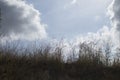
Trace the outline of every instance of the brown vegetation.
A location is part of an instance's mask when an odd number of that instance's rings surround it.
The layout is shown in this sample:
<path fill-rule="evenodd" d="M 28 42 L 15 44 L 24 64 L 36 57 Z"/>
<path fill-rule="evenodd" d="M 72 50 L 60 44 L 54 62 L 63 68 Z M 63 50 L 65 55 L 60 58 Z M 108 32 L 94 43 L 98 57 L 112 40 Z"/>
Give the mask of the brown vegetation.
<path fill-rule="evenodd" d="M 79 51 L 78 55 L 74 56 L 78 53 L 73 50 L 73 53 L 67 57 L 67 59 L 66 60 L 64 55 L 63 57 L 63 53 L 62 48 L 58 47 L 57 47 L 54 49 L 53 50 L 50 46 L 42 47 L 35 49 L 33 50 L 35 51 L 30 51 L 26 49 L 25 50 L 21 50 L 21 49 L 17 47 L 19 45 L 13 46 L 14 45 L 6 46 L 0 46 L 0 80 L 120 80 L 120 60 L 118 55 L 119 53 L 119 49 L 117 49 L 118 51 L 116 52 L 118 52 L 116 57 L 112 57 L 111 54 L 111 49 L 109 45 L 106 46 L 105 49 L 99 48 L 94 48 L 96 47 L 92 44 L 88 44 L 84 42 L 85 43 L 81 43 L 79 47 Z"/>

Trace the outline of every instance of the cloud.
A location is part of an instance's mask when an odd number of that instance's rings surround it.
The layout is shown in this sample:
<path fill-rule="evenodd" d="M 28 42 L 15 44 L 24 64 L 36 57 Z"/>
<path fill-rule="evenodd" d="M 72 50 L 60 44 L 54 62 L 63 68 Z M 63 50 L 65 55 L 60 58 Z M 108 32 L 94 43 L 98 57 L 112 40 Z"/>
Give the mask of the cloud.
<path fill-rule="evenodd" d="M 71 56 L 69 55 L 73 54 L 73 50 L 75 51 L 75 55 L 78 55 L 79 54 L 80 44 L 81 42 L 81 44 L 84 43 L 88 44 L 93 46 L 93 49 L 97 50 L 100 49 L 104 49 L 108 43 L 109 44 L 111 48 L 113 44 L 114 46 L 114 48 L 112 48 L 112 52 L 113 51 L 115 50 L 113 49 L 117 47 L 116 44 L 114 44 L 113 35 L 111 34 L 113 34 L 111 29 L 109 27 L 105 26 L 102 27 L 104 28 L 102 28 L 95 33 L 91 32 L 90 32 L 85 35 L 80 35 L 76 36 L 70 40 L 71 39 L 65 39 L 65 38 L 61 40 L 55 39 L 50 39 L 52 40 L 48 43 L 51 43 L 51 46 L 54 48 L 56 48 L 56 46 L 62 48 L 63 54 L 61 55 L 64 55 L 66 57 Z"/>
<path fill-rule="evenodd" d="M 77 2 L 77 0 L 72 0 L 71 4 L 76 4 Z"/>
<path fill-rule="evenodd" d="M 109 5 L 107 14 L 109 14 L 110 19 L 111 23 L 111 27 L 106 26 L 102 26 L 104 27 L 100 29 L 95 33 L 89 32 L 89 34 L 88 32 L 86 36 L 80 35 L 82 36 L 77 36 L 76 39 L 77 40 L 73 42 L 77 42 L 75 44 L 77 45 L 81 42 L 89 42 L 87 43 L 92 42 L 97 43 L 98 46 L 101 46 L 106 44 L 107 43 L 108 43 L 114 46 L 114 48 L 118 47 L 120 43 L 120 0 L 113 0 L 111 4 Z M 99 16 L 97 16 L 95 17 L 99 19 Z"/>
<path fill-rule="evenodd" d="M 9 37 L 13 39 L 20 39 L 18 38 L 22 39 L 31 40 L 37 39 L 40 38 L 38 39 L 42 39 L 48 36 L 47 35 L 45 28 L 46 25 L 42 23 L 41 22 L 40 16 L 40 12 L 34 8 L 35 7 L 31 4 L 29 4 L 24 0 L 0 0 L 0 5 L 2 16 L 2 20 L 1 24 L 2 26 L 0 30 L 0 32 L 5 34 L 5 37 L 3 37 L 7 39 Z"/>
<path fill-rule="evenodd" d="M 64 7 L 64 9 L 67 9 L 74 5 L 79 1 L 76 0 L 71 0 L 71 1 L 67 3 Z"/>
<path fill-rule="evenodd" d="M 113 41 L 113 34 L 112 36 L 113 33 L 111 29 L 107 26 L 103 26 L 103 28 L 102 28 L 95 33 L 91 32 L 87 33 L 87 35 L 85 36 L 82 35 L 79 37 L 80 36 L 76 37 L 76 44 L 79 44 L 81 42 L 88 42 L 86 43 L 92 42 L 96 43 L 98 46 L 103 45 L 105 45 L 103 44 L 109 42 L 113 43 L 114 39 Z"/>
<path fill-rule="evenodd" d="M 110 18 L 112 26 L 112 30 L 114 31 L 114 35 L 118 42 L 120 43 L 120 0 L 113 0 L 113 2 L 111 4 L 108 8 L 109 12 L 108 10 L 108 14 L 110 15 Z"/>
<path fill-rule="evenodd" d="M 104 49 L 104 48 L 107 44 L 111 45 L 109 46 L 112 47 L 112 51 L 114 52 L 116 48 L 120 46 L 119 43 L 120 45 L 120 0 L 113 0 L 109 7 L 108 8 L 108 13 L 110 16 L 111 26 L 113 27 L 104 26 L 95 33 L 91 32 L 90 32 L 85 35 L 75 36 L 77 37 L 73 40 L 72 38 L 73 45 L 78 47 L 79 49 L 79 44 L 83 42 L 90 43 L 90 42 L 94 42 L 96 46 Z M 99 20 L 100 18 L 100 16 L 96 16 L 95 19 L 95 20 Z M 68 50 L 69 48 L 69 43 L 68 45 Z"/>

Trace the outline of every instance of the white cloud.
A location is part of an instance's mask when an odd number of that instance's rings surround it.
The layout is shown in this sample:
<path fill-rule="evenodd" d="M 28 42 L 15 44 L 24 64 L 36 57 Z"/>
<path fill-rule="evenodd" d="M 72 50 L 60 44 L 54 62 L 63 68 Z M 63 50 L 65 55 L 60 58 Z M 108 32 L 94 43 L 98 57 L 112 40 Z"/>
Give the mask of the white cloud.
<path fill-rule="evenodd" d="M 113 41 L 113 40 L 112 36 L 113 38 L 112 31 L 109 27 L 105 26 L 102 27 L 104 28 L 102 28 L 95 33 L 91 32 L 90 32 L 85 36 L 80 36 L 76 37 L 76 40 L 77 44 L 81 42 L 89 42 L 87 43 L 92 42 L 97 43 L 99 45 L 103 45 L 105 41 L 106 42 L 110 40 Z"/>
<path fill-rule="evenodd" d="M 47 37 L 47 34 L 45 30 L 45 24 L 41 23 L 40 14 L 40 12 L 34 8 L 32 4 L 28 4 L 25 0 L 0 0 L 0 5 L 2 16 L 2 24 L 1 22 L 2 28 L 1 26 L 0 32 L 5 34 L 5 37 L 4 38 L 8 39 L 8 37 L 12 38 L 13 39 L 20 39 L 18 38 L 23 39 L 30 40 L 39 39 L 37 38 L 41 39 Z"/>
<path fill-rule="evenodd" d="M 77 2 L 77 0 L 72 0 L 71 4 L 76 4 Z"/>
<path fill-rule="evenodd" d="M 120 44 L 120 0 L 113 0 L 113 1 L 109 7 L 108 8 L 108 13 L 110 16 L 110 18 L 112 26 L 112 30 L 114 33 L 115 38 Z"/>
<path fill-rule="evenodd" d="M 77 38 L 73 40 L 73 44 L 77 46 L 80 44 L 78 43 L 84 42 L 88 42 L 86 43 L 92 42 L 96 43 L 98 47 L 100 46 L 101 48 L 101 45 L 103 49 L 108 42 L 110 46 L 111 44 L 111 46 L 113 50 L 113 52 L 115 48 L 119 46 L 120 46 L 119 43 L 120 45 L 120 0 L 113 0 L 113 1 L 108 8 L 108 12 L 110 16 L 111 24 L 113 25 L 111 25 L 112 27 L 103 26 L 103 28 L 102 28 L 95 33 L 93 33 L 91 32 L 86 35 L 82 35 L 75 37 Z M 100 20 L 100 16 L 95 16 L 95 20 Z"/>
<path fill-rule="evenodd" d="M 63 54 L 65 57 L 69 57 L 73 52 L 73 50 L 75 51 L 75 55 L 78 55 L 80 46 L 80 42 L 82 45 L 82 43 L 91 44 L 92 47 L 93 45 L 93 49 L 98 50 L 100 47 L 100 49 L 104 49 L 104 47 L 105 47 L 107 43 L 112 47 L 113 44 L 114 48 L 116 48 L 116 44 L 114 44 L 113 34 L 111 29 L 109 27 L 105 26 L 102 27 L 104 28 L 102 28 L 95 33 L 92 33 L 92 32 L 85 34 L 87 35 L 83 35 L 75 36 L 77 37 L 70 39 L 72 40 L 66 39 L 59 40 L 57 39 L 51 39 L 50 44 L 51 42 L 51 46 L 57 48 L 55 47 L 59 47 L 62 48 L 63 52 Z M 112 50 L 114 50 L 113 48 Z"/>
<path fill-rule="evenodd" d="M 111 46 L 112 44 L 114 48 L 118 47 L 120 43 L 120 0 L 113 0 L 109 7 L 108 8 L 108 14 L 110 15 L 111 25 L 112 27 L 103 26 L 103 28 L 102 28 L 95 33 L 90 32 L 90 34 L 89 32 L 86 36 L 80 35 L 82 36 L 77 36 L 76 39 L 77 40 L 73 42 L 77 42 L 75 44 L 77 45 L 81 42 L 85 42 L 83 41 L 90 43 L 88 42 L 92 42 L 97 43 L 98 46 L 101 46 L 107 44 L 105 43 L 110 43 Z M 97 16 L 95 18 L 96 20 L 100 20 L 98 19 L 101 17 Z"/>
<path fill-rule="evenodd" d="M 74 5 L 79 1 L 75 0 L 71 0 L 71 1 L 64 5 L 64 9 L 67 9 Z"/>

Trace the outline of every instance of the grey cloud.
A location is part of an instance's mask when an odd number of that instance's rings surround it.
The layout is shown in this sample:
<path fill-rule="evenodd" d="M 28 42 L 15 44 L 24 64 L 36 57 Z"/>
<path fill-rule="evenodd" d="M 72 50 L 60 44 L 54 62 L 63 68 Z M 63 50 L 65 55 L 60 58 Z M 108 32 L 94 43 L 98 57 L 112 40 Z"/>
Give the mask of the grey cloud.
<path fill-rule="evenodd" d="M 42 39 L 40 38 L 44 38 L 48 35 L 47 34 L 45 30 L 45 24 L 42 24 L 40 18 L 40 12 L 33 7 L 33 5 L 29 4 L 24 0 L 0 0 L 0 5 L 2 16 L 2 20 L 1 24 L 2 26 L 0 30 L 0 32 L 5 33 L 5 37 L 11 37 L 15 39 L 21 38 L 24 39 L 29 39 L 31 40 L 39 38 Z"/>
<path fill-rule="evenodd" d="M 109 9 L 110 18 L 112 23 L 113 28 L 112 26 L 112 28 L 114 31 L 115 36 L 118 38 L 119 38 L 120 41 L 120 0 L 113 0 L 113 1 L 109 7 L 108 9 Z"/>

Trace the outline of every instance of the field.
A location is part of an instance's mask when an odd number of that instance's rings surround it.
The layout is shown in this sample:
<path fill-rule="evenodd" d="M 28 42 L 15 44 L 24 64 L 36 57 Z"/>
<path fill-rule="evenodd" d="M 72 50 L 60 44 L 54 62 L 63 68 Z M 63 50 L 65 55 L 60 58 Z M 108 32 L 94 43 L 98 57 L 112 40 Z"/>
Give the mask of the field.
<path fill-rule="evenodd" d="M 23 50 L 19 50 L 15 45 L 11 47 L 12 46 L 1 46 L 0 49 L 0 80 L 120 80 L 120 69 L 119 52 L 116 56 L 112 57 L 111 54 L 111 50 L 109 46 L 105 46 L 107 47 L 103 50 L 100 49 L 102 48 L 96 49 L 95 49 L 93 45 L 88 44 L 84 42 L 79 45 L 79 48 L 78 55 L 74 55 L 78 53 L 74 51 L 73 49 L 69 56 L 65 57 L 64 55 L 63 57 L 63 52 L 62 48 L 56 46 L 53 50 L 50 46 L 39 47 L 38 49 L 34 49 L 34 51 L 26 50 L 28 49 Z"/>

